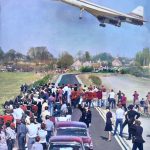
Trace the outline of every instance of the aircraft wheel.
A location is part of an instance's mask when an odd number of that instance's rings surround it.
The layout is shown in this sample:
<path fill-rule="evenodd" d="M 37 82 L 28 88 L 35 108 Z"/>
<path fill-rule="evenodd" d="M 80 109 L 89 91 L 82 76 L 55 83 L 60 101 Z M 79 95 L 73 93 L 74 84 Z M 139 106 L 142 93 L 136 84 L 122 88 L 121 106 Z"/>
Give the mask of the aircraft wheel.
<path fill-rule="evenodd" d="M 106 25 L 102 23 L 99 25 L 102 27 L 106 27 Z"/>

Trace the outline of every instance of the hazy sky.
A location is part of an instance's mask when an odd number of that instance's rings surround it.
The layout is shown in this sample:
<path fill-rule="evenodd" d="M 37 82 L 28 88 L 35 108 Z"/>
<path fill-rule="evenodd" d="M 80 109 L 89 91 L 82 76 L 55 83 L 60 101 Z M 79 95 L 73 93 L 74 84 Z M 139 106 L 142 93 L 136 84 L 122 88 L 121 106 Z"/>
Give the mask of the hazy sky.
<path fill-rule="evenodd" d="M 83 51 L 89 50 L 92 54 L 96 54 L 102 52 L 109 52 L 114 55 L 133 57 L 137 51 L 141 50 L 145 47 L 150 47 L 150 23 L 141 27 L 125 23 L 124 22 L 120 28 L 110 25 L 105 28 L 99 27 L 99 23 L 97 19 L 90 14 L 84 11 L 83 19 L 81 20 L 78 19 L 80 12 L 78 8 L 68 5 L 58 1 L 50 0 L 0 0 L 1 11 L 0 12 L 0 45 L 5 52 L 12 48 L 25 54 L 29 48 L 33 46 L 47 46 L 49 50 L 53 55 L 57 56 L 62 51 L 68 51 L 72 54 L 76 54 L 76 52 L 80 50 Z M 147 7 L 150 6 L 150 0 L 89 0 L 92 2 L 123 12 L 128 13 L 130 12 L 139 5 L 145 6 L 145 18 L 150 21 L 150 9 Z"/>

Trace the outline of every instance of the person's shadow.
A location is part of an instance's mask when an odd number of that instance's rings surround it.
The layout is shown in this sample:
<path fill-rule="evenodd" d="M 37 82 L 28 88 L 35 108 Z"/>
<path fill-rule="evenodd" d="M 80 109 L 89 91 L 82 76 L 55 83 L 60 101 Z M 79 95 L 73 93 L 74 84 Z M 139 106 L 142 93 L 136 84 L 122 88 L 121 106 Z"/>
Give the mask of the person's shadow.
<path fill-rule="evenodd" d="M 107 137 L 101 136 L 100 137 L 101 139 L 107 141 L 109 139 Z"/>

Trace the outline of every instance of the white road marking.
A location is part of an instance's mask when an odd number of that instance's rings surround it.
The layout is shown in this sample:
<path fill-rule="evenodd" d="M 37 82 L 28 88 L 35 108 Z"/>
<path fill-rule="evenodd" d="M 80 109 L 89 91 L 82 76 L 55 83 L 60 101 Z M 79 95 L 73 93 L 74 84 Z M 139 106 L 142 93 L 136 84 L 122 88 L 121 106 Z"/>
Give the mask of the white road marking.
<path fill-rule="evenodd" d="M 130 146 L 119 136 L 114 136 L 118 143 L 122 149 L 123 150 L 131 150 Z M 102 112 L 100 108 L 96 107 L 96 109 L 105 122 L 106 122 L 106 118 L 104 112 Z M 114 130 L 114 125 L 113 128 Z"/>

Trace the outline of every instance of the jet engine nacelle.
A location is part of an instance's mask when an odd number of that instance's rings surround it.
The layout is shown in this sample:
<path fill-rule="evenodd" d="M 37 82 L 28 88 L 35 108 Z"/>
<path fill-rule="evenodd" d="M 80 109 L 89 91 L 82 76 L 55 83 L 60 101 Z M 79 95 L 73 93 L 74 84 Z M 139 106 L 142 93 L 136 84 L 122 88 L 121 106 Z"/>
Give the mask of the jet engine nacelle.
<path fill-rule="evenodd" d="M 121 22 L 120 19 L 107 18 L 100 16 L 97 17 L 98 19 L 101 23 L 101 24 L 105 24 L 105 23 L 113 25 L 119 27 L 121 26 Z"/>
<path fill-rule="evenodd" d="M 116 20 L 110 19 L 109 22 L 109 24 L 116 25 L 114 26 L 120 27 L 121 25 L 121 21 L 120 20 Z"/>

